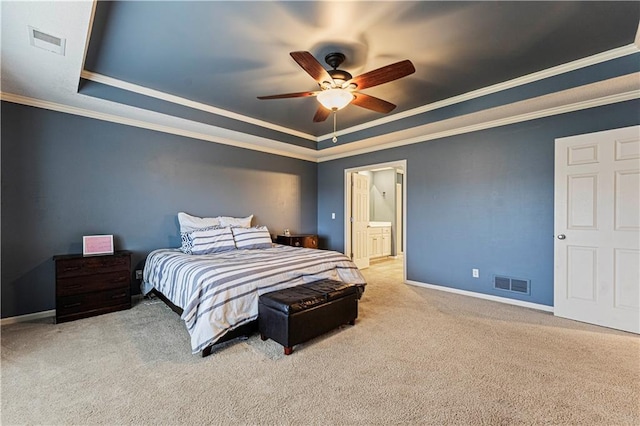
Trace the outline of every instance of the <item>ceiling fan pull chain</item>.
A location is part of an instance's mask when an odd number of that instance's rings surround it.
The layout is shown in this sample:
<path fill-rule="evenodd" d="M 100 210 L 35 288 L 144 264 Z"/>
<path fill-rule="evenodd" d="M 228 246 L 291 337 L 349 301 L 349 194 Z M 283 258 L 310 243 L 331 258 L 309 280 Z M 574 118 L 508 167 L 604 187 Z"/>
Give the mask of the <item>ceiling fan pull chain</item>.
<path fill-rule="evenodd" d="M 337 113 L 334 109 L 333 114 L 333 130 L 334 136 L 333 134 L 332 142 L 335 143 L 337 142 L 336 127 L 336 117 Z"/>

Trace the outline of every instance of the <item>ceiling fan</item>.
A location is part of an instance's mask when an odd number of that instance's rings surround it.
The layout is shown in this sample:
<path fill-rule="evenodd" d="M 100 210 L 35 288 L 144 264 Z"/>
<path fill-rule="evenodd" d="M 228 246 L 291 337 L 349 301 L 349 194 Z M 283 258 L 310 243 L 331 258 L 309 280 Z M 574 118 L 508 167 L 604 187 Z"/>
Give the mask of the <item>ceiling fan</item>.
<path fill-rule="evenodd" d="M 337 68 L 347 59 L 344 54 L 338 52 L 330 53 L 325 56 L 325 61 L 332 69 L 328 70 L 317 61 L 312 54 L 306 51 L 290 52 L 291 57 L 318 83 L 320 90 L 265 96 L 258 96 L 259 100 L 304 97 L 317 97 L 320 104 L 313 119 L 314 122 L 324 122 L 330 114 L 351 104 L 374 111 L 382 113 L 387 113 L 393 110 L 396 105 L 376 97 L 358 92 L 360 90 L 383 84 L 406 76 L 416 72 L 410 60 L 405 60 L 382 67 L 354 77 L 348 72 Z"/>

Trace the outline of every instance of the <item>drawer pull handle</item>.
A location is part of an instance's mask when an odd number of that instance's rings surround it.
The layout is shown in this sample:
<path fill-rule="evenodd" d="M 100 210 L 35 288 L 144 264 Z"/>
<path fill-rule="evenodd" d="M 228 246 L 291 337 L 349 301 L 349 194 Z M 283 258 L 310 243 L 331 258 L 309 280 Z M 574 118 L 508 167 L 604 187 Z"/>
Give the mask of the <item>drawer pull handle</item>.
<path fill-rule="evenodd" d="M 78 270 L 82 269 L 82 266 L 77 266 L 73 267 L 68 267 L 64 268 L 65 273 L 66 272 Z"/>
<path fill-rule="evenodd" d="M 77 303 L 68 304 L 64 305 L 64 308 L 69 308 L 76 307 L 81 305 L 81 302 L 77 302 Z"/>
<path fill-rule="evenodd" d="M 68 289 L 74 289 L 82 287 L 82 284 L 74 284 L 70 285 L 63 286 L 66 287 Z"/>
<path fill-rule="evenodd" d="M 125 293 L 119 293 L 121 294 L 112 295 L 112 297 L 110 298 L 115 299 L 125 297 L 126 297 L 127 294 Z"/>

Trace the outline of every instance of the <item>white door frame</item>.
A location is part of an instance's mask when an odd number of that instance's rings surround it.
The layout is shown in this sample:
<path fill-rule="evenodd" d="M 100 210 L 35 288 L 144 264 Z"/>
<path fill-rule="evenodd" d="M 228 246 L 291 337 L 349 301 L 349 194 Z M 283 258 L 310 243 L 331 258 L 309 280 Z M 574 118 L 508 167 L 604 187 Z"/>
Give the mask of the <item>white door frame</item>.
<path fill-rule="evenodd" d="M 395 252 L 394 254 L 396 257 L 404 254 L 403 249 L 403 238 L 400 236 L 403 235 L 405 226 L 404 224 L 404 220 L 399 220 L 403 215 L 403 208 L 401 207 L 402 201 L 404 198 L 404 170 L 396 169 L 396 174 L 402 174 L 403 178 L 403 183 L 401 184 L 396 182 L 396 224 Z M 400 228 L 403 232 L 397 232 Z M 399 192 L 398 187 L 400 190 Z"/>
<path fill-rule="evenodd" d="M 390 167 L 395 168 L 400 168 L 404 170 L 403 187 L 403 212 L 402 216 L 403 224 L 402 252 L 404 253 L 403 260 L 403 281 L 407 281 L 406 272 L 406 261 L 408 253 L 406 251 L 407 213 L 407 184 L 408 178 L 407 159 L 389 162 L 373 164 L 345 169 L 344 172 L 344 203 L 345 207 L 344 222 L 344 253 L 351 258 L 351 174 L 362 171 L 370 171 L 374 169 Z"/>

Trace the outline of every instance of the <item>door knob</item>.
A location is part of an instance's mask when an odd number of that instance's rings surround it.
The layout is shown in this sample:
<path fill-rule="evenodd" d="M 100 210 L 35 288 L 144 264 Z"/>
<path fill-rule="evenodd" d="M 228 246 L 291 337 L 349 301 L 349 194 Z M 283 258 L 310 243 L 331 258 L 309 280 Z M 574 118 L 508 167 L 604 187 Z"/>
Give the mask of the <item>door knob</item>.
<path fill-rule="evenodd" d="M 560 240 L 562 240 L 566 239 L 566 235 L 564 234 L 560 234 L 556 237 Z"/>

